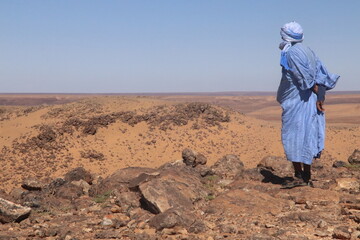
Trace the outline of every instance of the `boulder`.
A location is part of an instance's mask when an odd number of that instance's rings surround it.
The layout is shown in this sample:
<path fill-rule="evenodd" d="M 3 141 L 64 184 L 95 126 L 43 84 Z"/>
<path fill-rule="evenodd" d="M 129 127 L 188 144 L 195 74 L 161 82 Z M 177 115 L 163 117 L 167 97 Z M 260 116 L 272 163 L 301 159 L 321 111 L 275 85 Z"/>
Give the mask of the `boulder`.
<path fill-rule="evenodd" d="M 281 176 L 290 175 L 288 174 L 293 174 L 293 168 L 292 163 L 285 158 L 284 157 L 272 156 L 266 156 L 261 160 L 257 166 L 259 168 L 264 168 L 276 173 L 276 175 Z"/>
<path fill-rule="evenodd" d="M 128 186 L 130 181 L 138 176 L 143 173 L 150 173 L 155 172 L 155 169 L 148 168 L 134 167 L 130 167 L 118 170 L 114 173 L 108 177 L 100 181 L 99 184 L 93 185 L 91 187 L 89 191 L 89 195 L 93 197 L 99 195 L 103 194 L 108 193 L 116 189 L 117 189 L 121 192 L 124 191 L 128 191 Z"/>
<path fill-rule="evenodd" d="M 0 198 L 0 223 L 19 222 L 23 220 L 29 216 L 31 212 L 31 208 L 22 206 L 9 201 L 2 198 Z"/>
<path fill-rule="evenodd" d="M 140 202 L 141 196 L 140 198 L 139 193 L 135 192 L 127 191 L 129 192 L 119 192 L 116 188 L 113 192 L 113 193 L 115 200 L 115 204 L 116 204 L 122 208 L 128 210 L 126 209 L 133 208 L 137 208 L 141 206 Z"/>
<path fill-rule="evenodd" d="M 92 184 L 93 178 L 93 176 L 87 171 L 82 167 L 78 167 L 74 169 L 73 169 L 67 173 L 66 173 L 64 177 L 65 181 L 71 182 L 72 181 L 76 181 L 83 180 L 87 182 L 88 184 Z"/>
<path fill-rule="evenodd" d="M 187 166 L 191 166 L 194 167 L 198 165 L 205 165 L 207 161 L 207 158 L 202 154 L 195 151 L 187 148 L 182 151 L 182 157 L 183 161 Z"/>
<path fill-rule="evenodd" d="M 162 171 L 159 176 L 156 177 L 147 182 L 144 182 L 139 185 L 139 189 L 142 196 L 141 202 L 145 208 L 154 213 L 161 213 L 173 207 L 184 207 L 190 210 L 193 206 L 193 203 L 207 196 L 207 192 L 201 181 L 201 176 L 192 168 L 186 166 L 182 168 L 173 167 L 175 168 L 168 168 Z"/>
<path fill-rule="evenodd" d="M 83 196 L 83 191 L 82 187 L 77 186 L 71 183 L 67 183 L 59 187 L 55 193 L 55 196 L 59 198 L 70 199 L 68 200 L 73 200 L 80 197 L 82 194 Z"/>
<path fill-rule="evenodd" d="M 348 226 L 338 226 L 340 227 L 335 228 L 332 236 L 335 239 L 351 239 L 351 232 Z"/>
<path fill-rule="evenodd" d="M 42 182 L 35 178 L 28 178 L 24 180 L 21 186 L 23 188 L 30 191 L 41 191 L 43 189 L 44 185 Z"/>
<path fill-rule="evenodd" d="M 152 227 L 159 231 L 165 228 L 173 228 L 177 226 L 188 228 L 194 223 L 197 218 L 194 214 L 189 211 L 184 209 L 185 208 L 171 208 L 157 215 L 150 219 L 149 224 Z"/>
<path fill-rule="evenodd" d="M 242 161 L 240 160 L 238 156 L 234 155 L 227 155 L 217 161 L 211 168 L 211 170 L 214 174 L 226 179 L 232 179 L 239 174 L 244 171 L 244 165 Z"/>
<path fill-rule="evenodd" d="M 350 157 L 349 155 L 348 162 L 351 164 L 360 164 L 360 150 L 357 149 L 356 148 Z"/>
<path fill-rule="evenodd" d="M 89 183 L 82 179 L 81 179 L 77 181 L 73 181 L 71 182 L 72 184 L 82 188 L 83 189 L 83 193 L 87 195 L 89 194 L 89 191 L 91 187 L 91 185 L 89 185 Z"/>

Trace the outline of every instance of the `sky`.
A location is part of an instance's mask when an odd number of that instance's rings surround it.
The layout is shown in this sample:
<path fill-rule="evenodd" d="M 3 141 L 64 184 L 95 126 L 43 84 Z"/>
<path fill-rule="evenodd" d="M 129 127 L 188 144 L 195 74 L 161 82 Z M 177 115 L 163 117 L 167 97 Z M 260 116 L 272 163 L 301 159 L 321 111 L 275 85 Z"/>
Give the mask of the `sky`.
<path fill-rule="evenodd" d="M 212 92 L 235 91 L 277 91 L 281 76 L 281 69 L 279 63 L 280 51 L 278 46 L 281 41 L 279 28 L 289 21 L 297 21 L 303 26 L 305 38 L 304 44 L 312 48 L 329 70 L 341 76 L 335 91 L 360 90 L 360 0 L 304 0 L 300 1 L 282 0 L 206 0 L 109 0 L 105 1 L 101 0 L 0 0 L 0 92 L 5 93 L 139 93 L 162 92 Z"/>

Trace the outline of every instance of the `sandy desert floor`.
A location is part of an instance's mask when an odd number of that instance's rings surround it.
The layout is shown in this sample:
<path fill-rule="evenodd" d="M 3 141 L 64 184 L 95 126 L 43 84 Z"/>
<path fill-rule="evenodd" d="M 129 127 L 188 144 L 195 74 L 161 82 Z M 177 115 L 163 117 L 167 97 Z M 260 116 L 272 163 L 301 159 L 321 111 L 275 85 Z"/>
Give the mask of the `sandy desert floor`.
<path fill-rule="evenodd" d="M 53 95 L 49 94 L 33 95 L 6 95 L 0 95 L 0 158 L 2 169 L 0 175 L 0 188 L 7 190 L 20 183 L 25 177 L 34 176 L 41 178 L 61 176 L 71 168 L 82 166 L 92 172 L 106 177 L 117 169 L 130 166 L 157 167 L 167 162 L 180 159 L 183 148 L 190 148 L 202 153 L 207 157 L 210 165 L 226 154 L 238 155 L 247 168 L 255 167 L 261 159 L 269 155 L 284 156 L 280 135 L 281 124 L 280 120 L 281 110 L 274 96 L 215 96 L 197 95 L 125 96 L 72 95 Z M 354 150 L 360 147 L 360 94 L 327 95 L 326 113 L 328 122 L 325 154 L 330 159 L 345 161 Z M 207 108 L 210 114 L 204 116 L 200 114 L 202 108 Z M 195 105 L 187 104 L 194 102 L 203 103 Z"/>

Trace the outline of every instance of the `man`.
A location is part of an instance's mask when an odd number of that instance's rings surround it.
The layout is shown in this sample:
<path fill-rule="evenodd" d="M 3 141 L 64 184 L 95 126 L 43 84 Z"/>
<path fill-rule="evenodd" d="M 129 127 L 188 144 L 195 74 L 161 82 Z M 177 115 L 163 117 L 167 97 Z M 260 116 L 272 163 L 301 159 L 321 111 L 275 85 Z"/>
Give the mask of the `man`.
<path fill-rule="evenodd" d="M 325 133 L 325 117 L 324 110 L 325 91 L 334 88 L 339 76 L 328 72 L 324 66 L 311 49 L 301 44 L 304 38 L 302 26 L 295 22 L 291 22 L 286 24 L 282 27 L 280 32 L 283 42 L 280 43 L 281 55 L 280 65 L 282 66 L 282 76 L 279 88 L 277 94 L 277 101 L 281 104 L 282 110 L 282 141 L 287 159 L 293 163 L 295 174 L 295 180 L 284 184 L 283 188 L 290 188 L 300 186 L 311 185 L 311 165 L 314 158 L 319 158 L 324 147 Z"/>

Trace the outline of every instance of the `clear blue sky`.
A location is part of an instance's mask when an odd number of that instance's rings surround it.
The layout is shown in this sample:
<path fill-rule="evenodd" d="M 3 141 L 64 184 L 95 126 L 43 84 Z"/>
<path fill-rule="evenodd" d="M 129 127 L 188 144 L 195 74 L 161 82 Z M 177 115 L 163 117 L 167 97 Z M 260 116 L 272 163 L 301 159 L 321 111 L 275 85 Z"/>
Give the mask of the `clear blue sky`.
<path fill-rule="evenodd" d="M 179 1 L 122 0 L 115 1 L 69 0 L 0 0 L 0 92 L 54 92 L 77 93 L 157 92 L 272 91 L 276 91 L 281 77 L 279 62 L 280 27 L 285 23 L 294 20 L 303 26 L 305 37 L 304 43 L 313 49 L 331 72 L 341 75 L 336 90 L 360 90 L 360 0 L 308 0 L 304 1 L 266 0 L 220 0 L 216 1 L 186 0 Z"/>

